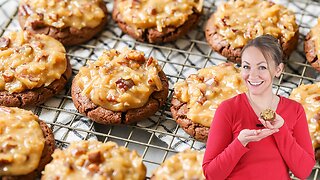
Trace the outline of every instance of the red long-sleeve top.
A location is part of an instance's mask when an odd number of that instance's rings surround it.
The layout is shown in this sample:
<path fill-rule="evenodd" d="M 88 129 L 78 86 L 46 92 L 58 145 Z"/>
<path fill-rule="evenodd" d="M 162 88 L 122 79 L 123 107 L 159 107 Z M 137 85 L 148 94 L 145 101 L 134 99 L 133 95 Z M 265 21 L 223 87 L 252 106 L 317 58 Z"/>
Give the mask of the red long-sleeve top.
<path fill-rule="evenodd" d="M 305 113 L 303 107 L 299 103 L 284 97 L 280 96 L 280 100 L 276 111 L 285 121 L 283 125 L 278 132 L 257 142 L 251 142 L 245 147 L 241 144 L 237 137 L 241 130 L 246 129 L 263 129 L 256 126 L 260 122 L 249 103 L 246 94 L 240 94 L 232 98 L 223 102 L 216 111 L 209 133 L 203 163 L 203 169 L 205 176 L 208 180 L 223 179 L 277 179 L 275 180 L 289 179 L 289 170 L 297 177 L 303 179 L 307 178 L 310 174 L 315 163 L 314 154 L 310 137 Z"/>

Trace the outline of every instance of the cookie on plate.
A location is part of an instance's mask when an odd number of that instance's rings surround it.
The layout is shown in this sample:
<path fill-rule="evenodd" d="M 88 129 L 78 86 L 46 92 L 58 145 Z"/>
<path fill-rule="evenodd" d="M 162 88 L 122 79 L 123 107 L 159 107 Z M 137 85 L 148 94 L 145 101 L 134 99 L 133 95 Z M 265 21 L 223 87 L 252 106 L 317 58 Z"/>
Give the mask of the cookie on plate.
<path fill-rule="evenodd" d="M 182 1 L 168 0 L 164 1 L 160 0 L 115 0 L 114 3 L 112 16 L 122 30 L 123 31 L 139 41 L 151 43 L 160 43 L 173 41 L 184 35 L 192 28 L 196 25 L 202 12 L 203 0 L 190 0 Z"/>
<path fill-rule="evenodd" d="M 313 146 L 315 150 L 316 159 L 320 160 L 320 82 L 316 82 L 318 83 L 312 84 L 300 85 L 300 86 L 294 89 L 291 93 L 289 98 L 301 103 L 305 111 L 307 118 L 309 130 Z"/>
<path fill-rule="evenodd" d="M 205 180 L 202 169 L 202 164 L 204 153 L 199 151 L 190 150 L 186 150 L 186 151 L 178 153 L 172 156 L 163 162 L 160 167 L 159 167 L 154 171 L 152 177 L 151 175 L 151 180 L 163 180 L 167 179 L 182 180 L 188 179 Z"/>
<path fill-rule="evenodd" d="M 61 43 L 50 36 L 39 34 L 32 34 L 26 31 L 11 32 L 8 36 L 0 38 L 0 60 L 1 64 L 0 69 L 0 105 L 7 106 L 14 106 L 21 107 L 40 104 L 63 89 L 68 79 L 71 75 L 71 67 L 67 58 L 65 49 Z"/>
<path fill-rule="evenodd" d="M 32 180 L 39 176 L 45 165 L 51 161 L 51 155 L 55 148 L 55 141 L 51 129 L 35 115 L 30 111 L 17 108 L 0 106 L 0 179 L 5 180 Z"/>
<path fill-rule="evenodd" d="M 146 118 L 152 115 L 165 103 L 168 93 L 168 80 L 158 64 L 157 60 L 151 57 L 145 58 L 144 53 L 135 50 L 127 49 L 119 51 L 113 49 L 102 54 L 98 60 L 90 63 L 87 67 L 82 67 L 73 80 L 71 94 L 74 103 L 79 112 L 99 123 L 106 124 L 129 124 Z"/>
<path fill-rule="evenodd" d="M 236 95 L 248 91 L 240 75 L 240 70 L 231 63 L 224 63 L 219 65 L 201 69 L 195 74 L 190 75 L 186 80 L 179 82 L 174 85 L 174 92 L 171 103 L 171 111 L 173 117 L 183 130 L 196 139 L 205 142 L 207 138 L 210 126 L 216 109 L 220 104 L 223 101 Z"/>
<path fill-rule="evenodd" d="M 146 175 L 146 168 L 142 161 L 142 159 L 136 152 L 120 146 L 113 142 L 108 142 L 104 143 L 96 141 L 81 141 L 71 143 L 69 147 L 63 150 L 57 149 L 52 156 L 53 156 L 53 160 L 47 165 L 42 173 L 42 180 L 61 179 L 119 179 L 144 180 Z"/>
<path fill-rule="evenodd" d="M 214 50 L 224 56 L 229 60 L 237 63 L 241 63 L 241 51 L 248 41 L 261 35 L 268 34 L 272 35 L 277 38 L 278 38 L 284 52 L 285 58 L 288 58 L 291 53 L 297 46 L 299 36 L 298 27 L 295 21 L 295 14 L 282 5 L 276 4 L 270 1 L 256 0 L 229 0 L 229 1 L 220 5 L 207 22 L 205 30 L 206 39 L 213 49 Z"/>
<path fill-rule="evenodd" d="M 93 36 L 102 31 L 107 21 L 107 9 L 103 0 L 70 0 L 66 1 L 48 0 L 21 0 L 20 2 L 18 15 L 21 28 L 33 33 L 39 33 L 48 35 L 58 40 L 62 43 L 67 46 L 80 44 L 91 39 Z"/>
<path fill-rule="evenodd" d="M 318 18 L 318 24 L 312 28 L 308 34 L 307 35 L 304 44 L 304 49 L 306 56 L 306 58 L 313 68 L 314 68 L 318 71 L 320 71 L 320 59 L 319 61 L 320 53 L 320 34 L 319 36 L 320 28 L 320 18 Z"/>

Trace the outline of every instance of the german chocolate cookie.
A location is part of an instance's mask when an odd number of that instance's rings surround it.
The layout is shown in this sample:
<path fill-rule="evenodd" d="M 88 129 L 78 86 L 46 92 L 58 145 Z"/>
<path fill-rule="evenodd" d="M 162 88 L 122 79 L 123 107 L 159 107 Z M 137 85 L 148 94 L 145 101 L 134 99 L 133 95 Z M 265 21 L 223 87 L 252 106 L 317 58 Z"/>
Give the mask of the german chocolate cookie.
<path fill-rule="evenodd" d="M 47 163 L 51 162 L 51 155 L 55 148 L 55 144 L 53 134 L 50 128 L 42 121 L 38 119 L 38 117 L 31 112 L 23 109 L 6 107 L 0 106 L 0 179 L 5 180 L 32 180 L 37 178 Z"/>
<path fill-rule="evenodd" d="M 107 21 L 107 9 L 103 0 L 70 0 L 66 1 L 48 0 L 21 0 L 20 3 L 18 15 L 21 28 L 27 31 L 34 33 L 46 34 L 58 40 L 63 44 L 67 46 L 80 44 L 91 39 L 93 36 L 102 31 Z"/>
<path fill-rule="evenodd" d="M 295 14 L 282 5 L 276 4 L 270 1 L 256 0 L 229 0 L 228 2 L 224 3 L 218 7 L 217 11 L 211 15 L 210 19 L 207 21 L 205 29 L 206 38 L 212 49 L 224 56 L 229 60 L 237 63 L 241 63 L 241 51 L 248 41 L 262 35 L 267 34 L 273 35 L 274 37 L 278 38 L 284 52 L 285 58 L 288 58 L 291 53 L 297 46 L 299 36 L 298 27 L 295 21 Z"/>
<path fill-rule="evenodd" d="M 276 116 L 276 113 L 271 109 L 268 108 L 264 110 L 260 113 L 260 116 L 263 120 L 268 121 L 274 121 Z"/>
<path fill-rule="evenodd" d="M 301 85 L 293 90 L 291 93 L 289 98 L 301 103 L 305 111 L 307 118 L 309 130 L 313 146 L 315 150 L 315 155 L 317 160 L 320 160 L 320 82 L 318 82 L 314 84 Z"/>
<path fill-rule="evenodd" d="M 190 150 L 186 150 L 186 151 L 178 153 L 172 156 L 163 162 L 160 167 L 157 168 L 153 173 L 151 180 L 166 180 L 170 179 L 179 180 L 205 180 L 202 169 L 202 164 L 204 153 L 202 152 Z"/>
<path fill-rule="evenodd" d="M 241 93 L 246 92 L 246 87 L 240 76 L 240 70 L 231 63 L 225 63 L 219 65 L 201 69 L 195 74 L 190 75 L 186 80 L 179 82 L 174 85 L 174 94 L 171 103 L 172 104 L 171 108 L 172 116 L 184 131 L 196 139 L 201 141 L 206 142 L 210 126 L 216 109 L 220 104 L 223 101 Z"/>
<path fill-rule="evenodd" d="M 52 156 L 53 156 L 53 160 L 46 166 L 43 172 L 42 180 L 70 179 L 89 180 L 144 180 L 146 175 L 146 168 L 137 152 L 120 146 L 113 142 L 102 143 L 97 141 L 82 141 L 71 143 L 69 147 L 63 150 L 57 149 Z"/>
<path fill-rule="evenodd" d="M 7 106 L 12 106 L 23 107 L 29 105 L 35 105 L 40 104 L 63 89 L 67 81 L 71 75 L 71 67 L 66 56 L 65 48 L 63 46 L 60 42 L 49 36 L 38 34 L 32 34 L 26 31 L 22 31 L 18 32 L 12 32 L 6 37 L 0 37 L 0 44 L 0 105 Z"/>
<path fill-rule="evenodd" d="M 318 24 L 310 30 L 310 31 L 307 35 L 304 44 L 304 49 L 306 56 L 306 58 L 313 68 L 314 68 L 318 71 L 320 71 L 320 59 L 319 61 L 320 53 L 320 34 L 319 36 L 320 28 L 320 17 L 318 20 Z"/>
<path fill-rule="evenodd" d="M 143 53 L 135 50 L 127 49 L 119 51 L 113 49 L 109 51 L 105 51 L 97 61 L 89 63 L 87 67 L 82 67 L 74 79 L 72 85 L 72 99 L 79 112 L 87 116 L 98 123 L 107 124 L 127 124 L 139 121 L 152 115 L 165 103 L 168 93 L 168 80 L 155 59 L 151 57 L 145 58 Z"/>
<path fill-rule="evenodd" d="M 184 35 L 192 28 L 196 25 L 202 12 L 203 0 L 186 0 L 182 1 L 168 0 L 144 0 L 140 1 L 132 0 L 115 0 L 113 10 L 112 16 L 122 30 L 123 31 L 139 41 L 153 43 L 160 43 L 173 41 Z"/>

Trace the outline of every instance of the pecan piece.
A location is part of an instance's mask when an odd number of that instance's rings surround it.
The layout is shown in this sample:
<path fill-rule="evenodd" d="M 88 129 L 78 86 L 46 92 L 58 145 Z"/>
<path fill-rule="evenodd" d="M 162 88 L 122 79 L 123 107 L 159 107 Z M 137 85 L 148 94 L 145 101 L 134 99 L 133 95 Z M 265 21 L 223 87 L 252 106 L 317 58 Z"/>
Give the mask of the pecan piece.
<path fill-rule="evenodd" d="M 102 162 L 102 158 L 101 153 L 100 151 L 93 151 L 95 152 L 90 152 L 88 155 L 88 160 L 92 163 L 98 163 Z"/>
<path fill-rule="evenodd" d="M 207 101 L 207 99 L 205 95 L 205 91 L 201 90 L 200 89 L 202 96 L 198 98 L 197 102 L 202 105 L 206 102 L 204 101 Z"/>
<path fill-rule="evenodd" d="M 37 29 L 41 29 L 41 28 L 45 27 L 45 23 L 43 21 L 39 20 L 34 20 L 36 21 L 31 22 L 31 25 L 32 29 L 37 30 Z"/>
<path fill-rule="evenodd" d="M 125 57 L 126 60 L 133 60 L 139 62 L 143 62 L 141 63 L 145 62 L 145 58 L 143 54 L 143 53 L 138 52 L 134 51 L 132 51 L 128 53 Z"/>
<path fill-rule="evenodd" d="M 145 65 L 150 66 L 154 60 L 153 57 L 149 57 L 147 61 L 147 64 Z"/>
<path fill-rule="evenodd" d="M 147 13 L 150 15 L 156 15 L 157 14 L 157 10 L 155 8 L 151 8 L 151 7 L 147 9 Z"/>
<path fill-rule="evenodd" d="M 13 158 L 12 155 L 9 155 L 3 154 L 1 155 L 0 156 L 0 166 L 3 165 L 9 164 L 13 162 Z"/>
<path fill-rule="evenodd" d="M 10 39 L 5 37 L 1 37 L 0 40 L 0 50 L 2 50 L 9 47 L 10 41 Z"/>
<path fill-rule="evenodd" d="M 134 84 L 133 80 L 130 79 L 126 80 L 121 78 L 117 80 L 116 83 L 117 87 L 121 90 L 123 91 L 127 91 L 129 89 L 133 86 L 134 86 Z"/>
<path fill-rule="evenodd" d="M 23 46 L 19 49 L 19 52 L 23 53 L 27 56 L 31 54 L 33 51 L 33 50 L 32 46 L 31 46 L 27 44 Z"/>
<path fill-rule="evenodd" d="M 80 147 L 77 148 L 72 150 L 71 153 L 73 156 L 78 156 L 86 153 L 88 151 L 84 148 Z"/>
<path fill-rule="evenodd" d="M 4 78 L 5 83 L 12 82 L 14 78 L 14 76 L 12 72 L 10 71 L 6 71 L 2 74 L 3 80 Z"/>
<path fill-rule="evenodd" d="M 19 13 L 21 13 L 22 16 L 31 15 L 33 12 L 30 7 L 29 5 L 22 5 L 20 10 Z"/>
<path fill-rule="evenodd" d="M 197 101 L 199 104 L 203 105 L 206 100 L 207 102 L 207 98 L 205 96 L 201 96 Z"/>
<path fill-rule="evenodd" d="M 17 144 L 16 144 L 12 142 L 7 142 L 9 143 L 4 143 L 3 148 L 3 150 L 7 152 L 16 147 L 17 147 Z"/>

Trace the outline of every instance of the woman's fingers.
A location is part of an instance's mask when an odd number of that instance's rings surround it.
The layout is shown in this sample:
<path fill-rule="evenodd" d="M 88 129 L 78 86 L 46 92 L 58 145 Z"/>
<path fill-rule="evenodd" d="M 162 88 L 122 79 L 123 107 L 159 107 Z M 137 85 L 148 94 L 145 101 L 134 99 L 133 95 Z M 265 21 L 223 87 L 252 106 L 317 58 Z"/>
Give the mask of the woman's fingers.
<path fill-rule="evenodd" d="M 248 129 L 244 129 L 241 131 L 240 132 L 238 136 L 239 141 L 245 146 L 250 142 L 255 141 L 260 141 L 260 140 L 273 134 L 274 133 L 280 131 L 277 129 L 269 129 L 265 128 L 267 129 L 260 129 L 256 130 Z"/>
<path fill-rule="evenodd" d="M 253 130 L 251 131 L 256 131 L 249 134 L 245 134 L 247 135 L 246 138 L 248 138 L 249 142 L 252 141 L 259 141 L 264 138 L 269 136 L 279 131 L 278 129 L 264 129 L 260 130 Z"/>

